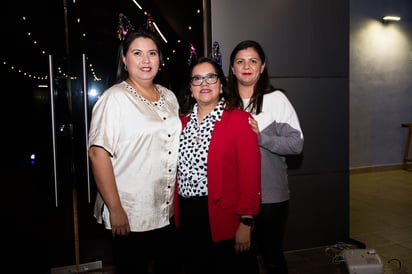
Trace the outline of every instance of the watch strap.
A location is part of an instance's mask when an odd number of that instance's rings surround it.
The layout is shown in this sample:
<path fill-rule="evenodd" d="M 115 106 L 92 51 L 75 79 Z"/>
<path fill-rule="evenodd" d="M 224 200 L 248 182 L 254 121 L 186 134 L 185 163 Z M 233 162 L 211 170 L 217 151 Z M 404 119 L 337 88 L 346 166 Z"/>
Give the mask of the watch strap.
<path fill-rule="evenodd" d="M 248 226 L 253 226 L 254 222 L 254 219 L 251 217 L 240 217 L 240 222 L 245 225 Z"/>

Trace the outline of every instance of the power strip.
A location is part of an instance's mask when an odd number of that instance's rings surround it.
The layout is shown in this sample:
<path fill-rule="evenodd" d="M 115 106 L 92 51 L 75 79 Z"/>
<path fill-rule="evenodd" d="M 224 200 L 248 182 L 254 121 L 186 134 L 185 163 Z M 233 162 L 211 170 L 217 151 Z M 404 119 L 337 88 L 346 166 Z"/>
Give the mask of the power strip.
<path fill-rule="evenodd" d="M 381 259 L 377 253 L 375 249 L 346 249 L 342 251 L 342 256 L 346 264 L 349 274 L 384 274 L 384 268 Z"/>

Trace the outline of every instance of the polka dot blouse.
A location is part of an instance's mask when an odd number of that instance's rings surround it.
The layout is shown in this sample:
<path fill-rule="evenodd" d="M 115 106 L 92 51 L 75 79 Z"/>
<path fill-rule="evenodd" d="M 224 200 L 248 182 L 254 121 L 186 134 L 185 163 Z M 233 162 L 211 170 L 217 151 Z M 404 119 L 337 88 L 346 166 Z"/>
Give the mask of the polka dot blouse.
<path fill-rule="evenodd" d="M 178 194 L 186 198 L 193 197 L 200 197 L 208 195 L 207 182 L 207 162 L 208 150 L 214 127 L 216 121 L 221 119 L 224 107 L 224 100 L 221 100 L 214 109 L 214 110 L 204 117 L 203 121 L 199 124 L 197 119 L 198 105 L 195 104 L 189 120 L 180 137 L 178 160 Z"/>

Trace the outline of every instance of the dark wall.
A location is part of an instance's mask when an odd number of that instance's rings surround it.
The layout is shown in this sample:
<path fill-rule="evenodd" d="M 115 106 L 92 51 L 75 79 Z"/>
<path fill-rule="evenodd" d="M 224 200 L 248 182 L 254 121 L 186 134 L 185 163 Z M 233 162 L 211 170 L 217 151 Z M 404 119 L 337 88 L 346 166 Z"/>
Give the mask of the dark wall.
<path fill-rule="evenodd" d="M 261 0 L 253 3 L 243 0 L 211 0 L 211 31 L 212 41 L 218 41 L 221 48 L 224 72 L 228 71 L 229 56 L 233 47 L 241 40 L 252 39 L 259 41 L 267 52 L 270 78 L 274 86 L 285 89 L 299 116 L 305 140 L 304 150 L 301 156 L 288 159 L 289 164 L 291 199 L 290 220 L 287 228 L 286 249 L 298 249 L 327 245 L 349 240 L 349 75 L 349 1 L 314 0 L 310 1 Z"/>

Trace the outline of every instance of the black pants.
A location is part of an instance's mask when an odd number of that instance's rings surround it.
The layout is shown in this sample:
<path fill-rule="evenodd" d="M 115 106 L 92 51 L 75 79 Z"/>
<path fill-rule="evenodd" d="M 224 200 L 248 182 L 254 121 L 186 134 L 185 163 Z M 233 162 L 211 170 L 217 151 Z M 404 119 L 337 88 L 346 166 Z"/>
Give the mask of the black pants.
<path fill-rule="evenodd" d="M 117 273 L 122 274 L 146 274 L 150 273 L 161 274 L 176 274 L 180 273 L 179 263 L 177 253 L 177 232 L 174 222 L 166 227 L 145 232 L 132 232 L 127 236 L 117 236 L 113 237 L 114 260 Z"/>
<path fill-rule="evenodd" d="M 181 243 L 183 248 L 182 261 L 184 274 L 225 274 L 229 273 L 244 274 L 259 274 L 259 269 L 256 254 L 252 251 L 236 254 L 234 249 L 235 239 L 233 239 L 217 242 L 213 242 L 211 237 L 207 201 L 207 197 L 192 199 L 187 199 L 179 196 L 179 207 L 181 227 L 180 231 Z"/>
<path fill-rule="evenodd" d="M 283 248 L 285 228 L 288 216 L 289 206 L 289 201 L 284 201 L 286 202 L 267 204 L 262 204 L 260 211 L 256 219 L 256 224 L 255 229 L 253 232 L 253 236 L 257 245 L 257 251 L 262 257 L 267 274 L 288 274 L 288 269 L 287 262 L 284 255 Z"/>

